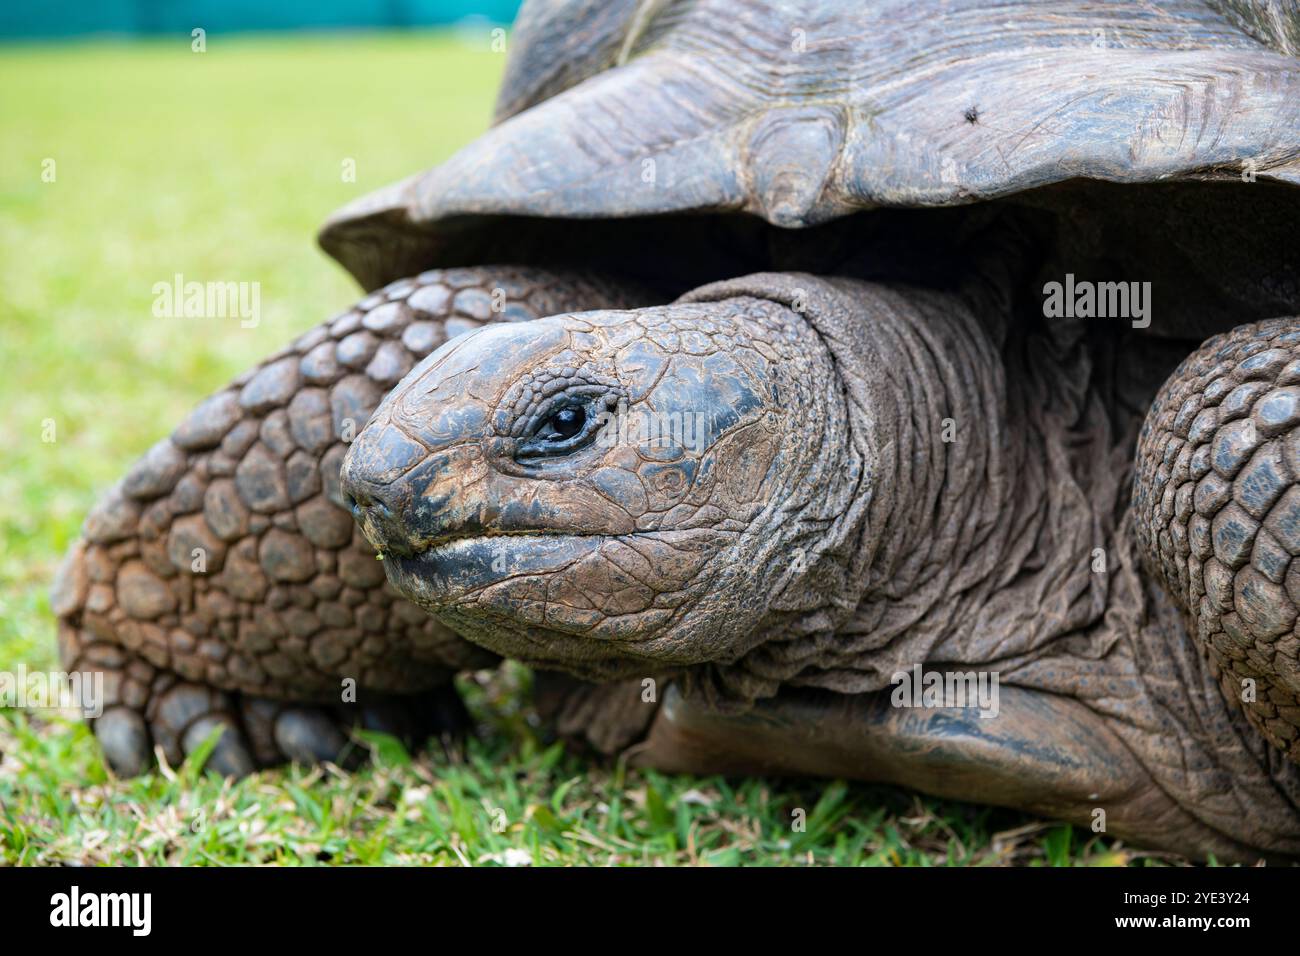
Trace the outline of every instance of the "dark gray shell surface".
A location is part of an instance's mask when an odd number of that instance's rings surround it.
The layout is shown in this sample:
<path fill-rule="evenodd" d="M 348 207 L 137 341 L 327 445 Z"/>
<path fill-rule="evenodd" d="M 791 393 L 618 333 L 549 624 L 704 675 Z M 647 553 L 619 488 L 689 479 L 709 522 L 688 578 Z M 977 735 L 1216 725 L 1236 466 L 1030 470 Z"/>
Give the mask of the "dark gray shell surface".
<path fill-rule="evenodd" d="M 880 2 L 745 0 L 533 0 L 520 14 L 498 107 L 497 125 L 444 163 L 356 201 L 333 215 L 321 231 L 320 243 L 369 289 L 411 272 L 501 250 L 500 260 L 542 224 L 569 219 L 600 223 L 741 213 L 783 228 L 805 228 L 881 207 L 943 207 L 1005 197 L 1073 179 L 1129 184 L 1242 179 L 1300 185 L 1300 10 L 1294 0 L 1156 0 L 1148 3 L 1028 0 L 996 4 L 983 0 L 887 0 Z M 593 246 L 607 233 L 588 231 Z"/>

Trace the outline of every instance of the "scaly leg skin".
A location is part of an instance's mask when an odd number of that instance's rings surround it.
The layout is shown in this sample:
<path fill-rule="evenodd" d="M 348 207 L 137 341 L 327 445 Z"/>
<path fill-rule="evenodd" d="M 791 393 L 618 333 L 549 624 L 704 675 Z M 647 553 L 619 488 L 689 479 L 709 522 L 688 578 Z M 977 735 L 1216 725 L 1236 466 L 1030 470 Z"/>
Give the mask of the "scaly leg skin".
<path fill-rule="evenodd" d="M 339 488 L 339 467 L 350 442 L 382 398 L 413 365 L 448 339 L 490 321 L 521 321 L 576 309 L 642 306 L 635 293 L 598 277 L 505 266 L 433 271 L 388 285 L 335 319 L 313 329 L 202 403 L 172 434 L 155 445 L 93 509 L 58 575 L 51 596 L 62 658 L 68 670 L 104 673 L 104 712 L 93 724 L 110 765 L 124 775 L 144 771 L 156 746 L 170 762 L 178 762 L 218 726 L 226 728 L 209 765 L 232 775 L 291 759 L 308 762 L 339 757 L 352 724 L 389 731 L 416 742 L 464 723 L 460 703 L 449 683 L 455 671 L 492 664 L 496 656 L 465 642 L 396 594 L 346 509 Z"/>
<path fill-rule="evenodd" d="M 1140 438 L 1134 494 L 1135 529 L 1151 570 L 1185 612 L 1190 632 L 1200 641 L 1227 700 L 1241 709 L 1269 742 L 1300 763 L 1300 565 L 1300 525 L 1300 318 L 1292 317 L 1243 326 L 1208 341 L 1182 364 L 1158 394 Z"/>

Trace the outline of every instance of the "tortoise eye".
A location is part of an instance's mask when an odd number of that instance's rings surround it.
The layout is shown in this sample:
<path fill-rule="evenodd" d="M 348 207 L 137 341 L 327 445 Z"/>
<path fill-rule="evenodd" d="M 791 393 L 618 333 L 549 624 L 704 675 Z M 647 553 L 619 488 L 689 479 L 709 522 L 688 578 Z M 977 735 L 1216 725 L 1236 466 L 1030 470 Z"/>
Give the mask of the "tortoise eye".
<path fill-rule="evenodd" d="M 560 441 L 574 436 L 580 433 L 586 420 L 585 410 L 581 408 L 567 407 L 559 411 L 544 422 L 537 436 L 549 441 Z"/>
<path fill-rule="evenodd" d="M 566 454 L 586 445 L 599 431 L 600 420 L 587 405 L 566 404 L 540 420 L 531 433 L 521 444 L 518 453 L 523 458 L 547 457 Z"/>

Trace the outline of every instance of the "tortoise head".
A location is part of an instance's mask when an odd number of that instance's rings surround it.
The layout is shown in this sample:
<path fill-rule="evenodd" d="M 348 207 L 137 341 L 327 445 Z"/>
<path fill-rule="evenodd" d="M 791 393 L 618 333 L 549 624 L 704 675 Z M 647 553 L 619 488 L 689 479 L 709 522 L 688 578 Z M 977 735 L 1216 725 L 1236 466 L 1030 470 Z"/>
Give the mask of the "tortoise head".
<path fill-rule="evenodd" d="M 638 662 L 678 665 L 735 658 L 762 637 L 757 626 L 789 579 L 807 570 L 828 510 L 842 509 L 843 481 L 823 480 L 830 473 L 849 479 L 846 407 L 829 353 L 802 317 L 779 301 L 744 296 L 629 311 L 599 311 L 488 326 L 449 342 L 418 365 L 390 394 L 352 445 L 342 468 L 344 493 L 397 590 L 471 640 L 506 656 L 598 678 L 639 674 Z"/>

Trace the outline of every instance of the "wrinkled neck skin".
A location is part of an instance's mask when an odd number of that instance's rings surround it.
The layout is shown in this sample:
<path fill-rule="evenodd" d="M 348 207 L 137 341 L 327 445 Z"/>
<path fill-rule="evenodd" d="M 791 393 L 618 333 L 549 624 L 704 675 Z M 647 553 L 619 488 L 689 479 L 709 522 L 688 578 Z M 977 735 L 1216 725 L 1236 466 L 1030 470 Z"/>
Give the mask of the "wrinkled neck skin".
<path fill-rule="evenodd" d="M 1103 619 L 1118 558 L 1114 544 L 1142 404 L 1130 409 L 1103 395 L 1114 370 L 1096 368 L 1080 327 L 1012 321 L 1011 278 L 1000 265 L 1014 256 L 989 255 L 990 266 L 954 292 L 797 276 L 762 277 L 783 301 L 805 287 L 804 317 L 832 356 L 849 412 L 850 436 L 845 459 L 864 476 L 851 504 L 823 533 L 806 573 L 789 572 L 775 591 L 751 652 L 733 663 L 697 670 L 691 682 L 718 700 L 770 697 L 783 682 L 858 694 L 887 687 L 893 674 L 914 667 L 972 666 L 1009 671 L 1040 656 L 1052 640 L 1091 628 Z M 698 290 L 687 299 L 726 297 L 756 280 L 752 277 Z"/>
<path fill-rule="evenodd" d="M 1205 825 L 1245 846 L 1295 847 L 1300 773 L 1251 728 L 1237 706 L 1226 707 L 1217 681 L 1164 590 L 1141 572 L 1128 504 L 1136 435 L 1152 398 L 1148 390 L 1168 372 L 1162 350 L 1110 330 L 1014 317 L 1000 277 L 992 273 L 951 295 L 834 280 L 829 291 L 810 295 L 806 317 L 831 352 L 848 401 L 853 456 L 863 462 L 863 484 L 846 523 L 835 528 L 836 547 L 774 597 L 753 650 L 733 663 L 697 669 L 687 680 L 720 710 L 773 695 L 785 685 L 820 687 L 855 695 L 882 689 L 901 671 L 974 670 L 1053 700 L 1073 698 L 1098 717 L 1069 742 L 1087 753 L 1089 733 L 1118 743 L 1142 768 L 1121 784 L 1138 806 L 1156 807 L 1153 791 Z M 1189 827 L 1181 815 L 1155 809 L 1146 833 Z M 956 425 L 954 434 L 944 435 L 944 419 Z"/>

